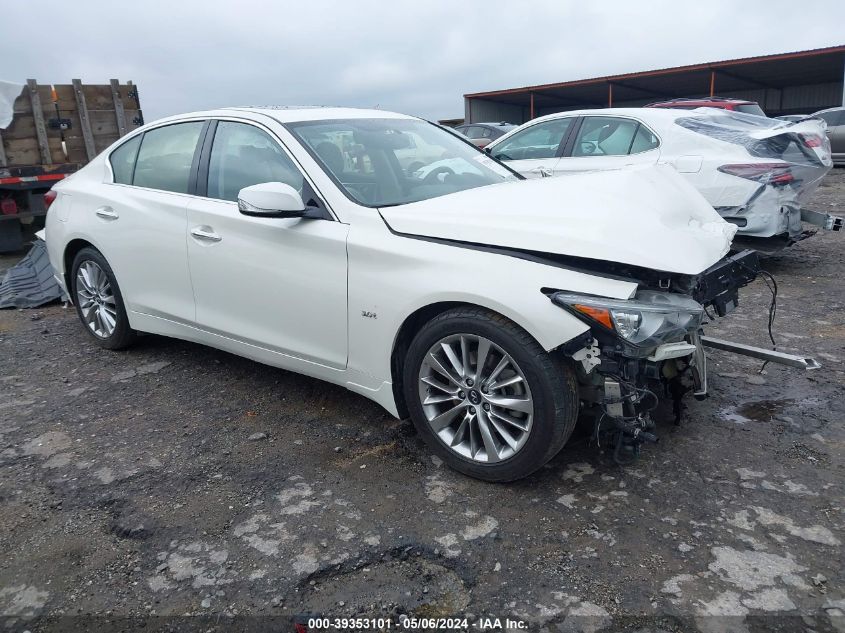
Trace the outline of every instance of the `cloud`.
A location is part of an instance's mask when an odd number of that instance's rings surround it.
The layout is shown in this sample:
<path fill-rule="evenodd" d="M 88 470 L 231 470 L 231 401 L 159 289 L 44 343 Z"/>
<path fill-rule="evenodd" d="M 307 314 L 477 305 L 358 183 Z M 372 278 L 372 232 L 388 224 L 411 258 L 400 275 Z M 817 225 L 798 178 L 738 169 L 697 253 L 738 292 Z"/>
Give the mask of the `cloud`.
<path fill-rule="evenodd" d="M 500 0 L 404 2 L 257 1 L 217 2 L 206 0 L 150 1 L 129 5 L 93 0 L 74 3 L 72 11 L 56 0 L 41 0 L 34 31 L 32 10 L 26 2 L 6 3 L 2 11 L 4 35 L 0 42 L 0 79 L 21 82 L 33 76 L 43 83 L 64 83 L 77 76 L 90 83 L 102 83 L 113 77 L 136 82 L 147 120 L 175 113 L 226 105 L 265 104 L 330 104 L 369 107 L 374 105 L 435 119 L 463 115 L 463 93 L 544 83 L 738 57 L 842 44 L 838 21 L 829 19 L 832 6 L 807 4 L 796 12 L 794 1 L 719 0 L 683 5 L 671 1 L 578 3 L 543 0 L 520 3 Z"/>

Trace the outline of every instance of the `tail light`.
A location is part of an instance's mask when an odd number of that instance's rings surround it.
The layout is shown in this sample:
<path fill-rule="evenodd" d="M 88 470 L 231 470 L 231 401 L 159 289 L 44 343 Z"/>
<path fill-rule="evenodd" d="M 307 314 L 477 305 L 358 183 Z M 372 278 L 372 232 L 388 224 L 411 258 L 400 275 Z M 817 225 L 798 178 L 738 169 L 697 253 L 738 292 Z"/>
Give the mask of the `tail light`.
<path fill-rule="evenodd" d="M 782 163 L 757 163 L 755 164 L 729 164 L 718 167 L 718 171 L 743 178 L 766 184 L 779 185 L 785 185 L 793 182 L 795 178 L 791 170 L 790 166 Z"/>
<path fill-rule="evenodd" d="M 53 190 L 50 190 L 43 195 L 45 209 L 49 210 L 49 208 L 55 200 L 57 196 L 57 192 Z"/>
<path fill-rule="evenodd" d="M 812 148 L 821 147 L 823 144 L 823 140 L 820 136 L 814 135 L 800 135 L 803 143 L 805 147 Z"/>
<path fill-rule="evenodd" d="M 14 199 L 10 198 L 0 200 L 0 214 L 7 215 L 13 215 L 17 214 L 17 205 Z"/>

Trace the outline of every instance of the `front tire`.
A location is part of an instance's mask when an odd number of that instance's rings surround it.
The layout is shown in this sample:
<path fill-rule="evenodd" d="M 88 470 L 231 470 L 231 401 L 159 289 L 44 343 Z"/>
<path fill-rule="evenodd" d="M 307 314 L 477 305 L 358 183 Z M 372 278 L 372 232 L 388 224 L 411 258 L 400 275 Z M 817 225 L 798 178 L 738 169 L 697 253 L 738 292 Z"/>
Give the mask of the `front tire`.
<path fill-rule="evenodd" d="M 413 423 L 432 451 L 453 468 L 468 475 L 491 482 L 513 481 L 531 474 L 559 452 L 570 436 L 577 420 L 578 394 L 574 373 L 568 364 L 551 356 L 523 329 L 501 316 L 486 309 L 467 307 L 447 311 L 428 322 L 414 338 L 407 353 L 403 376 L 404 394 Z"/>
<path fill-rule="evenodd" d="M 116 350 L 127 347 L 134 342 L 136 334 L 130 327 L 122 295 L 111 267 L 101 253 L 92 247 L 86 247 L 79 251 L 74 259 L 71 269 L 72 290 L 77 313 L 86 330 L 99 345 L 107 349 Z"/>

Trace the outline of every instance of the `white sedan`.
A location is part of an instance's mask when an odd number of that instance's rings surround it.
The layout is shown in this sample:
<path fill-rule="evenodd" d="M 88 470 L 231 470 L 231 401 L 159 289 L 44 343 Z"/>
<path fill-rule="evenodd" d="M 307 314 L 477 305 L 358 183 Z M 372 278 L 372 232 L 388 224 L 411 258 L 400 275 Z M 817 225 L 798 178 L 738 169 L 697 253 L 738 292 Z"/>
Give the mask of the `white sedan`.
<path fill-rule="evenodd" d="M 705 304 L 728 312 L 753 263 L 722 262 L 735 231 L 670 168 L 653 168 L 528 182 L 455 135 L 420 119 L 381 111 L 342 109 L 233 108 L 176 116 L 147 125 L 120 140 L 52 191 L 46 229 L 47 245 L 57 280 L 68 289 L 86 331 L 102 348 L 119 349 L 130 345 L 138 331 L 191 340 L 344 386 L 375 401 L 396 416 L 409 416 L 433 451 L 461 472 L 489 480 L 513 480 L 535 471 L 559 451 L 572 432 L 581 404 L 602 411 L 603 430 L 628 450 L 649 436 L 647 411 L 656 403 L 647 381 L 688 379 L 703 390 L 704 365 L 697 338 Z M 422 175 L 409 174 L 401 162 L 433 160 L 442 164 Z M 428 158 L 412 155 L 418 146 L 426 146 Z"/>
<path fill-rule="evenodd" d="M 829 142 L 819 121 L 809 120 L 793 123 L 711 108 L 688 110 L 649 108 L 610 108 L 555 113 L 532 120 L 491 143 L 486 149 L 489 153 L 530 179 L 594 170 L 610 170 L 636 165 L 669 164 L 685 177 L 727 221 L 737 226 L 744 243 L 760 250 L 776 250 L 802 238 L 802 220 L 830 229 L 841 229 L 841 220 L 827 214 L 801 208 L 832 166 Z"/>

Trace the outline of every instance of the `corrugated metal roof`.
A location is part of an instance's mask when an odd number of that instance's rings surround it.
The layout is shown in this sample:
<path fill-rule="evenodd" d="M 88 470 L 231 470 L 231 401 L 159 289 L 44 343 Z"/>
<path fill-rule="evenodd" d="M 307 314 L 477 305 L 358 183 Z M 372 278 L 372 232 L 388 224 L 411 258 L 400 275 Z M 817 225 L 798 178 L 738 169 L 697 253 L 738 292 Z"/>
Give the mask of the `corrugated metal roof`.
<path fill-rule="evenodd" d="M 765 66 L 773 66 L 781 85 L 785 83 L 793 83 L 796 78 L 806 79 L 806 73 L 814 70 L 813 65 L 797 64 L 788 64 L 793 68 L 783 69 L 783 62 L 792 61 L 805 61 L 809 58 L 815 58 L 818 63 L 820 57 L 828 56 L 831 61 L 841 60 L 845 55 L 845 45 L 838 46 L 775 54 L 718 61 L 600 77 L 498 90 L 465 94 L 464 98 L 485 98 L 534 92 L 552 91 L 556 89 L 621 82 L 651 78 L 657 79 L 666 75 L 703 74 L 709 75 L 710 71 L 716 71 L 728 69 L 735 70 L 748 66 L 755 71 L 755 79 L 736 78 L 737 82 L 748 81 L 761 85 L 766 82 L 758 76 L 758 71 L 767 70 Z M 721 73 L 730 78 L 729 72 Z M 811 83 L 809 80 L 801 83 Z"/>

